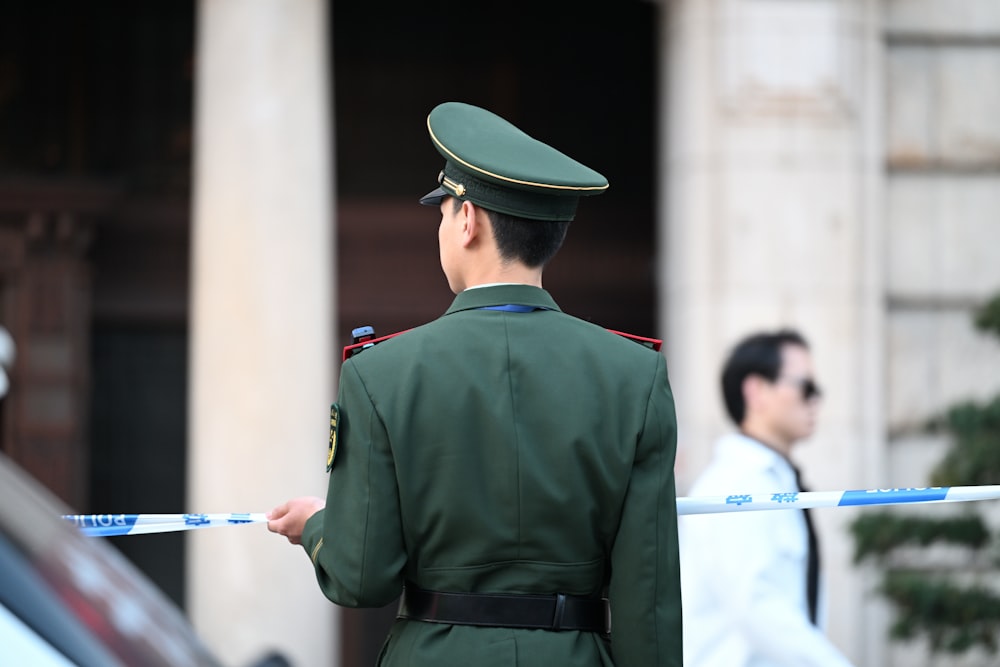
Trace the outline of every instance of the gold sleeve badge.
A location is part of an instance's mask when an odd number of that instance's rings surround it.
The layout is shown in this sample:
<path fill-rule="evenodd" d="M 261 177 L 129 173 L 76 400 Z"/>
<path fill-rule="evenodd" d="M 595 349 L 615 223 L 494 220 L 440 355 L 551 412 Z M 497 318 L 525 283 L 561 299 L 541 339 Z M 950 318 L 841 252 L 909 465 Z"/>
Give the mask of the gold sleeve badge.
<path fill-rule="evenodd" d="M 332 470 L 337 450 L 337 441 L 339 417 L 339 407 L 336 403 L 332 403 L 330 410 L 330 421 L 329 442 L 326 466 L 326 471 L 329 472 Z"/>

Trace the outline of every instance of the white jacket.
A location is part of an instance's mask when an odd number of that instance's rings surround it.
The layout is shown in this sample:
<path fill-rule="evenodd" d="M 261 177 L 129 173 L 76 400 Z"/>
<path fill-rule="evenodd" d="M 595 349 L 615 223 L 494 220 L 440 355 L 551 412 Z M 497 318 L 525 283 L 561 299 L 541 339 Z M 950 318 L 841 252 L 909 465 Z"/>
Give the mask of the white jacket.
<path fill-rule="evenodd" d="M 723 514 L 693 515 L 679 517 L 685 667 L 852 667 L 850 663 L 809 620 L 806 586 L 808 534 L 802 510 L 776 510 Z M 783 456 L 753 439 L 735 433 L 719 440 L 712 460 L 688 494 L 692 496 L 798 491 L 794 470 Z M 819 617 L 822 622 L 822 584 Z"/>

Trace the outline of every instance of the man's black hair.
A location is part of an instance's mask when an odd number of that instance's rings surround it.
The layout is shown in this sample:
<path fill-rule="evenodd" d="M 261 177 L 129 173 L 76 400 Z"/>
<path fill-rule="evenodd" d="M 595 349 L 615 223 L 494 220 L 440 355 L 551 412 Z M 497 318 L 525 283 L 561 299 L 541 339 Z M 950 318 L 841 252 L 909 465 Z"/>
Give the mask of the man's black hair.
<path fill-rule="evenodd" d="M 744 421 L 746 407 L 742 388 L 745 378 L 751 375 L 757 375 L 772 382 L 776 380 L 780 374 L 782 361 L 781 352 L 785 345 L 795 345 L 808 349 L 808 344 L 803 336 L 796 331 L 789 329 L 783 329 L 775 332 L 764 332 L 751 335 L 739 342 L 732 350 L 724 366 L 721 378 L 722 392 L 728 414 L 735 424 L 739 425 Z"/>
<path fill-rule="evenodd" d="M 500 213 L 484 208 L 490 221 L 494 237 L 501 259 L 508 261 L 518 261 L 531 268 L 543 267 L 556 253 L 564 241 L 570 221 L 545 221 L 529 220 Z M 461 200 L 453 197 L 454 211 L 458 212 L 463 204 Z"/>

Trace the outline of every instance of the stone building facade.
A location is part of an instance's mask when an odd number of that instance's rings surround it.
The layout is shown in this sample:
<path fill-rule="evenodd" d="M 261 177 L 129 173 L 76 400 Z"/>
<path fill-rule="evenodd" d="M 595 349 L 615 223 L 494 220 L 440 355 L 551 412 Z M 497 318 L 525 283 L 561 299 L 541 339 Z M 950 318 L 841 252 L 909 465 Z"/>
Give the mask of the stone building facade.
<path fill-rule="evenodd" d="M 454 98 L 491 107 L 609 175 L 610 193 L 585 203 L 547 284 L 567 310 L 607 326 L 665 338 L 680 423 L 679 479 L 682 493 L 707 460 L 710 442 L 727 429 L 717 387 L 720 362 L 736 338 L 756 327 L 796 326 L 810 337 L 825 395 L 818 434 L 798 451 L 813 489 L 919 487 L 946 443 L 919 431 L 922 420 L 957 399 L 990 396 L 1000 389 L 1000 346 L 974 332 L 968 314 L 1000 285 L 1000 6 L 993 0 L 635 0 L 573 19 L 526 0 L 508 3 L 511 17 L 470 5 L 462 16 L 391 3 L 375 23 L 368 7 L 318 0 L 205 0 L 162 3 L 103 3 L 99 9 L 52 1 L 66 11 L 14 10 L 0 28 L 0 312 L 19 347 L 10 396 L 0 405 L 2 448 L 82 511 L 135 511 L 108 505 L 142 498 L 146 511 L 261 511 L 299 492 L 323 494 L 324 414 L 337 382 L 337 350 L 351 327 L 370 323 L 386 333 L 437 316 L 450 300 L 435 263 L 434 218 L 412 204 L 439 168 L 421 121 L 435 103 Z M 391 609 L 367 615 L 335 610 L 319 596 L 303 556 L 270 535 L 249 529 L 202 533 L 181 541 L 120 544 L 181 602 L 211 646 L 235 665 L 276 647 L 300 665 L 370 664 Z M 946 666 L 921 646 L 888 644 L 889 611 L 872 597 L 873 572 L 854 568 L 846 526 L 856 511 L 818 511 L 829 585 L 831 638 L 861 667 Z M 459 54 L 442 39 L 478 24 L 479 47 Z M 965 667 L 990 664 L 985 656 L 970 656 Z"/>
<path fill-rule="evenodd" d="M 704 445 L 726 428 L 717 392 L 717 370 L 729 346 L 748 328 L 793 324 L 809 336 L 826 393 L 817 435 L 797 452 L 815 489 L 921 487 L 946 443 L 921 433 L 919 425 L 957 399 L 991 397 L 999 388 L 1000 347 L 971 327 L 971 310 L 1000 288 L 1000 133 L 1000 4 L 988 1 L 939 2 L 914 0 L 798 2 L 721 0 L 717 2 L 673 2 L 664 18 L 669 37 L 661 42 L 669 75 L 662 87 L 671 91 L 661 156 L 666 193 L 662 210 L 661 313 L 679 396 L 682 445 L 679 473 L 689 481 L 707 459 Z M 852 544 L 845 531 L 855 511 L 818 511 L 830 586 L 830 634 L 858 665 L 954 664 L 943 658 L 929 658 L 923 645 L 889 645 L 885 639 L 889 612 L 871 596 L 872 573 L 852 567 Z M 987 656 L 970 656 L 965 664 L 990 664 Z"/>

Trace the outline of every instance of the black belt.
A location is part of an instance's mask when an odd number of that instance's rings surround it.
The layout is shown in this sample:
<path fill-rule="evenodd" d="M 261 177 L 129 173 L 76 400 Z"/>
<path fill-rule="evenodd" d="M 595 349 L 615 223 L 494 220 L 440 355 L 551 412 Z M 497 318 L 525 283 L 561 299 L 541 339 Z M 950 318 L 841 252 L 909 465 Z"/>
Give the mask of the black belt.
<path fill-rule="evenodd" d="M 608 600 L 562 595 L 453 593 L 426 591 L 407 584 L 401 597 L 397 618 L 448 624 L 512 628 L 539 629 L 558 631 L 574 630 L 608 634 L 610 630 L 610 608 Z"/>

